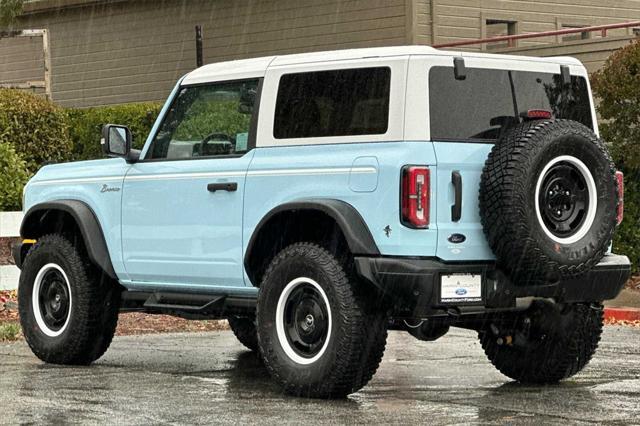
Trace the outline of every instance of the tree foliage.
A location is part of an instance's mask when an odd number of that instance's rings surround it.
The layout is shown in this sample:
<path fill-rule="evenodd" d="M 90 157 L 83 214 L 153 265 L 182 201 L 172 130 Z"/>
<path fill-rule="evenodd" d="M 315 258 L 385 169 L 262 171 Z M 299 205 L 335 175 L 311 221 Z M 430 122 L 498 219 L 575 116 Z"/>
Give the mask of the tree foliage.
<path fill-rule="evenodd" d="M 22 13 L 23 9 L 24 0 L 0 0 L 0 29 L 11 28 L 14 24 L 17 17 Z"/>
<path fill-rule="evenodd" d="M 609 56 L 602 69 L 593 74 L 592 79 L 593 90 L 599 101 L 598 111 L 603 121 L 600 127 L 602 137 L 608 142 L 612 154 L 619 167 L 640 170 L 640 43 L 635 42 Z"/>
<path fill-rule="evenodd" d="M 603 68 L 592 75 L 592 87 L 599 101 L 598 110 L 602 121 L 600 127 L 601 135 L 608 144 L 618 168 L 625 173 L 625 204 L 624 221 L 617 231 L 614 240 L 614 251 L 630 256 L 636 273 L 640 262 L 640 43 L 635 42 L 610 55 Z"/>

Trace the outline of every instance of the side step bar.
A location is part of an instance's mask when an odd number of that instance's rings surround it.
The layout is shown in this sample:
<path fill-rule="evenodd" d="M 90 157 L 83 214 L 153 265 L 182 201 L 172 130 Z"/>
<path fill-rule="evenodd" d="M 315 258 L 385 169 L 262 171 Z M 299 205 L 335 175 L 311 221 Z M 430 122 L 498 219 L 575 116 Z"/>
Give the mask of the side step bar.
<path fill-rule="evenodd" d="M 230 315 L 252 314 L 255 310 L 257 301 L 255 297 L 246 297 L 231 295 L 200 294 L 169 292 L 152 292 L 130 291 L 122 291 L 120 312 L 142 312 L 173 315 L 190 319 L 208 319 L 225 318 Z"/>
<path fill-rule="evenodd" d="M 205 314 L 220 309 L 224 304 L 225 296 L 206 296 L 187 294 L 152 293 L 142 306 L 147 309 L 155 309 L 179 311 L 194 313 Z"/>

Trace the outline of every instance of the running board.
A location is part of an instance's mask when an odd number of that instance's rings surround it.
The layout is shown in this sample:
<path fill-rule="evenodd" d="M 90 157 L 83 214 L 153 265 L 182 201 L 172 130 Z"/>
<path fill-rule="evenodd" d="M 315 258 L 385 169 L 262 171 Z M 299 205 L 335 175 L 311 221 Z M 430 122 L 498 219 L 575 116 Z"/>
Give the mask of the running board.
<path fill-rule="evenodd" d="M 150 310 L 157 309 L 161 310 L 178 311 L 200 314 L 205 314 L 222 308 L 225 301 L 225 296 L 209 296 L 186 294 L 158 293 L 153 293 L 145 301 L 143 307 Z"/>

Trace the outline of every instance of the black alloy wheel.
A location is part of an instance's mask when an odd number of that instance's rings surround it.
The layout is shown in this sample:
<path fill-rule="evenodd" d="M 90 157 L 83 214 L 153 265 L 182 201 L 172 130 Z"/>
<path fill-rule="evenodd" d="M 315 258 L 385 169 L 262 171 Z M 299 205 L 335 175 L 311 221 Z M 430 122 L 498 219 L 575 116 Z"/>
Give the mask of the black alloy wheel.
<path fill-rule="evenodd" d="M 330 328 L 330 315 L 328 311 L 328 307 L 318 289 L 310 283 L 302 282 L 289 293 L 284 308 L 284 330 L 290 347 L 299 355 L 305 358 L 312 358 L 319 353 L 327 339 Z"/>
<path fill-rule="evenodd" d="M 71 304 L 71 296 L 68 281 L 63 275 L 61 270 L 52 266 L 44 271 L 37 285 L 38 308 L 43 322 L 48 329 L 58 333 L 65 325 L 69 316 Z"/>
<path fill-rule="evenodd" d="M 548 230 L 554 235 L 561 238 L 566 238 L 576 233 L 584 224 L 589 206 L 589 193 L 585 177 L 574 164 L 567 162 L 560 162 L 551 167 L 543 177 L 538 201 L 542 219 Z"/>

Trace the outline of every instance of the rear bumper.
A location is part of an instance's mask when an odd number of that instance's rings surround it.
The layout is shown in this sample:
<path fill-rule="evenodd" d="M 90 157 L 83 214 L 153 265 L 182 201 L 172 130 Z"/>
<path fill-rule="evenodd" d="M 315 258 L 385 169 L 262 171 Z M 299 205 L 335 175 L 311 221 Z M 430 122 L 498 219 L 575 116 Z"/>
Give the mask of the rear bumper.
<path fill-rule="evenodd" d="M 356 269 L 360 276 L 372 283 L 384 292 L 394 302 L 394 317 L 412 318 L 429 316 L 470 314 L 513 309 L 519 307 L 519 299 L 534 297 L 541 298 L 552 298 L 559 302 L 565 303 L 602 301 L 615 298 L 620 292 L 629 276 L 631 263 L 626 256 L 610 254 L 606 256 L 591 270 L 578 278 L 543 285 L 527 286 L 515 286 L 504 273 L 495 267 L 495 263 L 445 263 L 437 259 L 385 257 L 356 257 L 355 262 Z M 440 283 L 442 275 L 473 274 L 481 275 L 482 289 L 482 302 L 453 302 L 441 303 L 440 298 Z"/>

